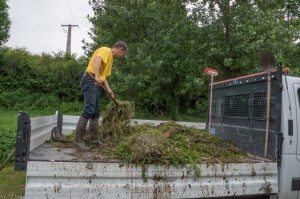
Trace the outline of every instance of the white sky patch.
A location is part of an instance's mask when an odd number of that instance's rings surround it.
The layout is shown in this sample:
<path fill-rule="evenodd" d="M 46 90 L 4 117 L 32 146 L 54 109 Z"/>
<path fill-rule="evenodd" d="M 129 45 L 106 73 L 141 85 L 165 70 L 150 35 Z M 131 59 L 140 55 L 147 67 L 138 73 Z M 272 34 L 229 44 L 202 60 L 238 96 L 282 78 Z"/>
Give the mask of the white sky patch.
<path fill-rule="evenodd" d="M 71 47 L 71 52 L 75 53 L 79 56 L 84 54 L 82 47 L 83 45 L 82 40 L 91 41 L 88 35 L 88 31 L 90 31 L 91 25 L 87 18 L 87 15 L 93 16 L 93 12 L 87 0 L 26 0 L 22 1 L 18 0 L 8 0 L 9 12 L 9 17 L 11 21 L 10 37 L 8 41 L 5 45 L 11 47 L 23 47 L 35 54 L 39 54 L 43 52 L 50 53 L 54 52 L 55 53 L 66 50 L 67 36 L 67 27 L 60 26 L 70 24 L 80 26 L 72 28 Z"/>

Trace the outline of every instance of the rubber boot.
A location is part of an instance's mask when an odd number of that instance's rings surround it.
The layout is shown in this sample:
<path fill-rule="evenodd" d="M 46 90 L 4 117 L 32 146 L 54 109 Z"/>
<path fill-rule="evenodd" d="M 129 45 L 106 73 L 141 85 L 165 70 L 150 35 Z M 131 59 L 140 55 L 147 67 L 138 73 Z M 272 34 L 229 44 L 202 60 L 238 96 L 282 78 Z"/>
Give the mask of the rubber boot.
<path fill-rule="evenodd" d="M 91 137 L 90 143 L 96 145 L 101 146 L 105 146 L 108 144 L 104 144 L 99 138 L 99 122 L 98 124 L 99 120 L 97 119 L 90 119 L 89 124 L 89 130 Z"/>
<path fill-rule="evenodd" d="M 83 138 L 85 134 L 86 128 L 88 121 L 89 120 L 83 117 L 80 117 L 80 118 L 77 124 L 76 128 L 75 141 L 73 142 L 76 147 L 81 150 L 89 150 L 90 148 L 85 145 L 83 141 Z"/>

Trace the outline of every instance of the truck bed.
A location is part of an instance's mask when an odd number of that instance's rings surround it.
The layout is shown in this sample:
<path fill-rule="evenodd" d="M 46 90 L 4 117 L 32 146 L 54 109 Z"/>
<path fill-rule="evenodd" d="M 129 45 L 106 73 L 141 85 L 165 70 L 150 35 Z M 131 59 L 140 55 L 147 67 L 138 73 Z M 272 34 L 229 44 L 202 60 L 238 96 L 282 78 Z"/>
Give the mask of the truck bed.
<path fill-rule="evenodd" d="M 116 162 L 121 163 L 125 161 L 123 161 L 111 158 L 104 155 L 94 148 L 87 152 L 80 151 L 73 147 L 62 148 L 60 147 L 55 147 L 54 144 L 44 143 L 29 153 L 29 160 L 36 161 L 70 161 L 79 162 L 77 161 L 86 162 L 90 162 L 88 161 L 97 162 Z"/>
<path fill-rule="evenodd" d="M 252 196 L 268 196 L 278 191 L 277 172 L 277 164 L 267 159 L 251 156 L 238 162 L 222 163 L 221 162 L 199 163 L 197 166 L 200 172 L 200 177 L 195 176 L 196 171 L 194 165 L 188 165 L 185 167 L 177 168 L 172 166 L 156 165 L 149 165 L 145 168 L 132 164 L 128 164 L 121 160 L 108 158 L 104 155 L 100 155 L 98 150 L 94 149 L 88 152 L 81 152 L 72 147 L 68 148 L 56 148 L 53 143 L 44 143 L 32 151 L 30 153 L 27 169 L 27 178 L 25 198 L 123 198 L 161 198 L 165 199 L 170 198 L 198 198 Z"/>
<path fill-rule="evenodd" d="M 156 198 L 160 199 L 177 198 L 222 198 L 227 197 L 231 198 L 252 196 L 263 198 L 278 194 L 278 180 L 277 163 L 270 160 L 252 156 L 239 162 L 221 163 L 223 162 L 203 162 L 196 165 L 187 165 L 184 167 L 179 167 L 150 164 L 144 167 L 132 164 L 128 164 L 123 161 L 99 155 L 96 148 L 89 153 L 77 151 L 73 146 L 69 148 L 57 147 L 52 143 L 44 143 L 51 138 L 51 130 L 56 123 L 56 116 L 49 116 L 40 118 L 31 118 L 31 128 L 24 128 L 19 121 L 18 130 L 30 129 L 31 134 L 30 139 L 30 146 L 24 145 L 30 149 L 27 162 L 17 161 L 15 167 L 26 168 L 26 179 L 25 198 L 112 198 L 133 199 Z M 64 118 L 63 127 L 63 133 L 66 134 L 73 129 L 78 118 L 72 116 Z M 23 150 L 17 150 L 16 160 L 23 160 L 24 156 L 19 156 Z M 27 125 L 29 120 L 27 119 L 25 123 Z M 23 131 L 18 135 L 24 135 Z"/>
<path fill-rule="evenodd" d="M 126 163 L 122 160 L 118 160 L 118 159 L 105 156 L 105 154 L 101 153 L 101 150 L 105 150 L 107 151 L 111 149 L 108 147 L 95 147 L 90 150 L 85 152 L 78 150 L 71 145 L 73 144 L 68 144 L 68 147 L 55 147 L 56 143 L 44 143 L 29 153 L 29 160 L 36 161 L 71 161 L 78 162 L 76 161 L 87 162 L 91 161 L 94 162 L 103 162 L 122 163 Z M 272 163 L 273 161 L 269 159 L 249 154 L 248 153 L 248 157 L 241 159 L 237 161 L 232 161 L 229 163 Z M 217 163 L 221 161 L 216 160 L 210 160 L 207 162 L 211 163 L 215 161 Z"/>

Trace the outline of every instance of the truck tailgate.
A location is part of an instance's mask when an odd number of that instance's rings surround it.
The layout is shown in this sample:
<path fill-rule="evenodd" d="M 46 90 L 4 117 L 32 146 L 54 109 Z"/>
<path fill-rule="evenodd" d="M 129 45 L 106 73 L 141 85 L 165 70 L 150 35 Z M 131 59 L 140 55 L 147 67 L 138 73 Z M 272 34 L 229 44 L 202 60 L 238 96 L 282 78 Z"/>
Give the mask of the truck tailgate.
<path fill-rule="evenodd" d="M 27 172 L 27 178 L 25 194 L 25 198 L 123 198 L 121 199 L 132 198 L 140 199 L 147 198 L 202 198 L 232 196 L 259 195 L 265 195 L 276 194 L 278 191 L 277 163 L 231 163 L 223 164 L 219 163 L 203 164 L 197 165 L 200 170 L 200 177 L 195 177 L 193 168 L 188 166 L 183 168 L 168 167 L 160 165 L 149 165 L 145 171 L 139 166 L 120 163 L 102 162 L 96 163 L 92 162 L 56 161 L 28 161 Z"/>

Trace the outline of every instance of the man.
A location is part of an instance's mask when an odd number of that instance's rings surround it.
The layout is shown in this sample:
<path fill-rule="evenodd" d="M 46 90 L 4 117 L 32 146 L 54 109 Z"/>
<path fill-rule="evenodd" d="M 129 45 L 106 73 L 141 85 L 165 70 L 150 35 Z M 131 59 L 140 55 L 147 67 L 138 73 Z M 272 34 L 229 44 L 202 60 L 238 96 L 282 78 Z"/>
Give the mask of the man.
<path fill-rule="evenodd" d="M 120 41 L 114 44 L 113 48 L 103 47 L 98 48 L 94 53 L 90 60 L 87 68 L 84 74 L 81 79 L 80 84 L 81 90 L 84 95 L 84 109 L 78 122 L 76 127 L 76 131 L 74 143 L 75 146 L 82 150 L 88 150 L 89 148 L 84 144 L 83 139 L 88 121 L 89 121 L 89 131 L 91 134 L 91 139 L 90 143 L 100 146 L 106 145 L 101 142 L 99 138 L 98 125 L 100 113 L 100 85 L 104 86 L 110 96 L 114 99 L 114 94 L 110 87 L 108 82 L 106 78 L 111 75 L 111 71 L 114 59 L 122 58 L 125 54 L 127 50 L 127 46 L 125 42 Z"/>

